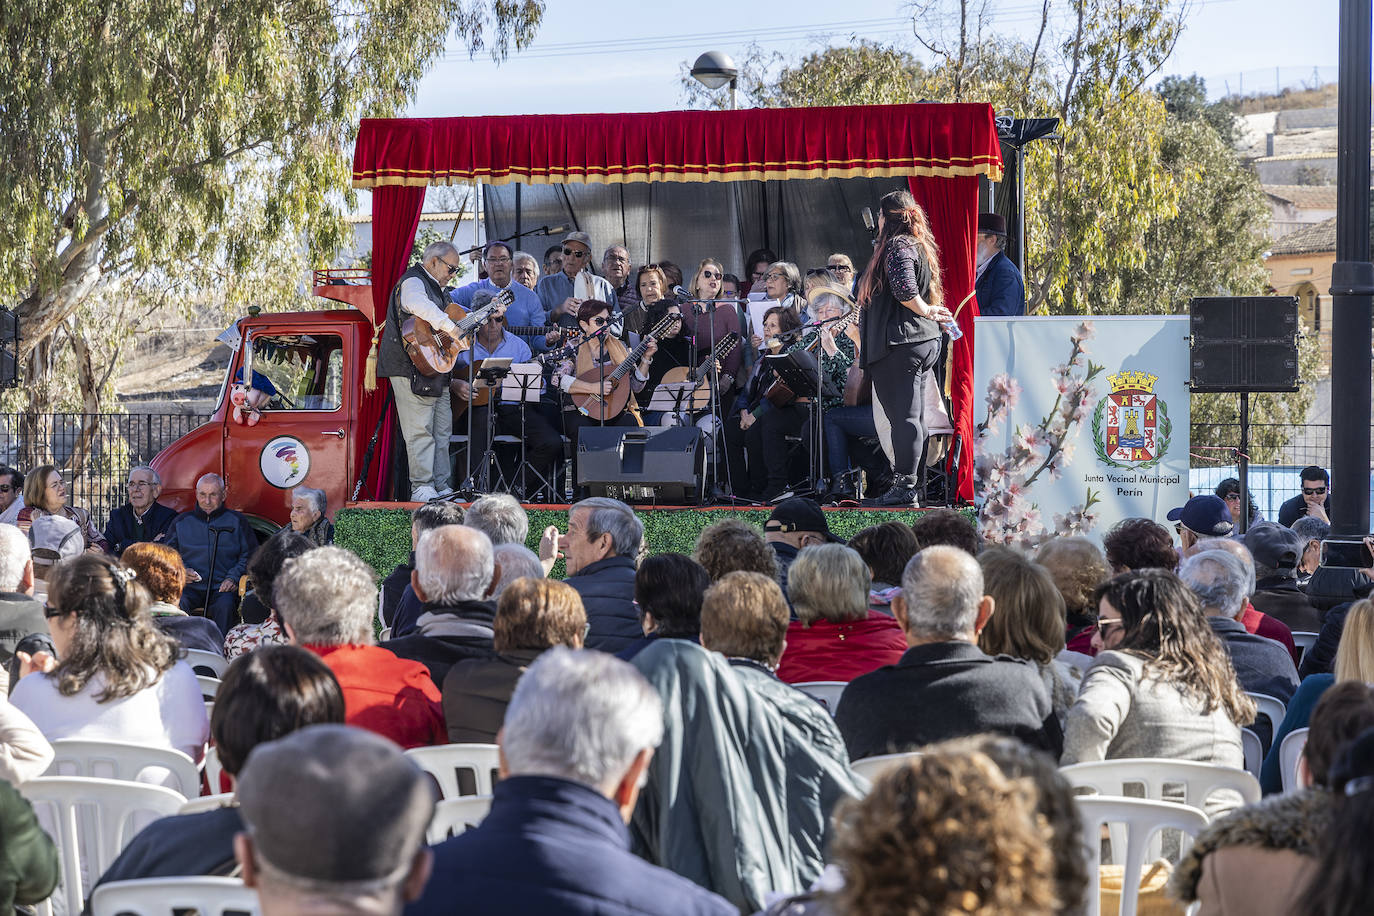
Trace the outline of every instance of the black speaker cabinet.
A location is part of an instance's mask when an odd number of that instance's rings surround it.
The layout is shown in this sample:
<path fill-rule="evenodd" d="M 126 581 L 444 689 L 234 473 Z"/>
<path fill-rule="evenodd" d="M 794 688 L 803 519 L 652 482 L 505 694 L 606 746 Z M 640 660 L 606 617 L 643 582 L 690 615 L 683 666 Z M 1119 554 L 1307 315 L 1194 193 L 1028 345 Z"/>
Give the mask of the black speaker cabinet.
<path fill-rule="evenodd" d="M 699 498 L 704 468 L 704 432 L 696 427 L 649 427 L 593 426 L 580 429 L 577 447 L 577 482 L 596 496 L 608 496 L 627 502 L 682 502 Z"/>
<path fill-rule="evenodd" d="M 1298 390 L 1298 347 L 1299 324 L 1296 297 L 1198 297 L 1190 301 L 1190 388 L 1197 392 L 1289 392 Z"/>

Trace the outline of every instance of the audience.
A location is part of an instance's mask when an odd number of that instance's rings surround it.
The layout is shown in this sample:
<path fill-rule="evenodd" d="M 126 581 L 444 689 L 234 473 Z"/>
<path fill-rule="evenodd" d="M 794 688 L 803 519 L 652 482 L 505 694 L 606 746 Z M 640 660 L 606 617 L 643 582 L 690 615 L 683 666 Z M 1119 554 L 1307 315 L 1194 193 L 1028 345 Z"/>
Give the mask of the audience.
<path fill-rule="evenodd" d="M 232 628 L 225 637 L 224 653 L 229 660 L 251 651 L 263 645 L 286 644 L 287 639 L 273 610 L 273 588 L 283 566 L 288 560 L 314 549 L 316 545 L 308 539 L 293 532 L 278 533 L 268 539 L 255 550 L 248 563 L 247 572 L 252 587 L 241 604 L 241 614 L 246 622 Z"/>
<path fill-rule="evenodd" d="M 1227 552 L 1240 561 L 1246 572 L 1246 588 L 1247 600 L 1239 620 L 1248 632 L 1282 643 L 1295 660 L 1299 658 L 1290 629 L 1279 621 L 1257 610 L 1247 599 L 1254 593 L 1256 581 L 1254 561 L 1249 551 L 1242 542 L 1232 538 L 1207 538 L 1196 541 L 1184 555 L 1191 556 L 1211 550 L 1217 550 Z"/>
<path fill-rule="evenodd" d="M 1170 510 L 1167 515 L 1169 521 L 1175 522 L 1182 549 L 1186 551 L 1199 539 L 1213 537 L 1227 537 L 1235 529 L 1230 510 L 1224 500 L 1217 496 L 1208 494 L 1190 498 L 1184 506 Z"/>
<path fill-rule="evenodd" d="M 375 645 L 372 624 L 377 594 L 371 569 L 354 554 L 336 547 L 317 548 L 286 562 L 273 587 L 274 607 L 291 644 L 302 646 L 320 656 L 338 680 L 344 696 L 348 724 L 376 732 L 405 748 L 447 743 L 439 692 L 424 666 Z"/>
<path fill-rule="evenodd" d="M 1339 754 L 1330 770 L 1328 781 L 1334 797 L 1330 825 L 1318 835 L 1316 863 L 1309 882 L 1294 895 L 1298 903 L 1291 912 L 1303 916 L 1354 916 L 1365 913 L 1374 889 L 1369 837 L 1374 815 L 1374 729 L 1366 729 Z"/>
<path fill-rule="evenodd" d="M 437 793 L 432 779 L 403 756 L 394 744 L 360 729 L 334 724 L 315 724 L 255 748 L 246 761 L 236 789 L 244 830 L 233 839 L 245 886 L 257 888 L 262 916 L 347 913 L 362 916 L 399 916 L 403 903 L 418 900 L 431 871 L 432 853 L 424 844 L 425 832 L 433 814 Z"/>
<path fill-rule="evenodd" d="M 221 682 L 210 721 L 210 732 L 225 774 L 234 782 L 253 748 L 310 725 L 344 722 L 345 704 L 338 682 L 320 659 L 299 647 L 267 646 L 231 663 Z M 139 832 L 101 877 L 99 883 L 157 877 L 232 875 L 235 871 L 234 836 L 245 828 L 237 806 L 227 806 L 204 812 L 172 816 L 154 822 Z"/>
<path fill-rule="evenodd" d="M 853 760 L 916 748 L 938 741 L 986 732 L 1010 735 L 1057 756 L 1063 747 L 1063 735 L 1044 685 L 1031 663 L 987 656 L 977 645 L 978 636 L 995 610 L 993 599 L 985 594 L 983 576 L 976 560 L 969 553 L 949 545 L 924 548 L 908 564 L 903 575 L 902 594 L 893 600 L 894 615 L 907 634 L 909 648 L 896 665 L 884 667 L 852 681 L 842 694 L 835 718 Z"/>
<path fill-rule="evenodd" d="M 1297 532 L 1268 522 L 1254 526 L 1245 535 L 1244 542 L 1253 557 L 1256 580 L 1252 603 L 1257 609 L 1282 623 L 1292 631 L 1319 632 L 1323 619 L 1299 587 L 1297 581 L 1297 566 L 1303 559 L 1307 545 Z"/>
<path fill-rule="evenodd" d="M 704 527 L 698 536 L 693 553 L 693 559 L 706 569 L 712 581 L 718 581 L 730 572 L 738 571 L 755 572 L 777 580 L 778 566 L 776 556 L 757 528 L 739 519 L 722 519 Z"/>
<path fill-rule="evenodd" d="M 831 533 L 823 509 L 813 500 L 802 497 L 792 497 L 779 502 L 772 510 L 764 527 L 764 539 L 776 557 L 778 569 L 778 580 L 783 591 L 790 596 L 789 583 L 789 569 L 801 550 L 809 546 L 835 542 L 843 543 Z"/>
<path fill-rule="evenodd" d="M 89 551 L 108 552 L 109 546 L 88 510 L 68 504 L 68 492 L 61 472 L 52 465 L 41 465 L 30 472 L 24 480 L 24 507 L 17 513 L 15 523 L 21 532 L 28 534 L 33 521 L 46 515 L 59 516 L 71 521 L 81 533 L 85 549 Z"/>
<path fill-rule="evenodd" d="M 452 666 L 442 683 L 443 708 L 450 742 L 460 743 L 494 743 L 500 731 L 512 693 L 523 674 L 538 656 L 557 645 L 580 650 L 587 621 L 579 593 L 564 583 L 535 576 L 515 580 L 502 592 L 493 623 L 493 656 L 462 659 Z"/>
<path fill-rule="evenodd" d="M 548 567 L 552 559 L 562 556 L 566 559 L 567 582 L 581 595 L 590 627 L 586 640 L 586 646 L 613 654 L 623 651 L 643 635 L 634 605 L 635 558 L 643 541 L 643 524 L 631 508 L 618 500 L 597 496 L 575 503 L 570 508 L 567 535 L 561 535 L 552 525 L 545 531 L 541 541 L 540 558 Z"/>
<path fill-rule="evenodd" d="M 521 543 L 502 543 L 493 546 L 494 579 L 490 599 L 496 601 L 509 585 L 522 578 L 544 578 L 543 566 L 535 553 Z"/>
<path fill-rule="evenodd" d="M 919 550 L 934 546 L 947 546 L 957 548 L 972 556 L 976 556 L 983 545 L 973 521 L 964 513 L 951 509 L 940 508 L 923 512 L 911 526 Z"/>
<path fill-rule="evenodd" d="M 174 639 L 155 627 L 149 609 L 152 597 L 132 571 L 104 554 L 86 554 L 62 563 L 54 570 L 45 613 L 56 654 L 20 652 L 19 682 L 12 687 L 11 702 L 34 722 L 49 741 L 66 738 L 120 741 L 177 749 L 198 762 L 203 756 L 208 724 L 200 687 L 190 666 L 177 660 L 178 647 Z"/>
<path fill-rule="evenodd" d="M 155 623 L 161 630 L 174 638 L 182 648 L 202 650 L 223 656 L 224 637 L 214 622 L 208 618 L 189 615 L 177 605 L 185 585 L 186 571 L 179 554 L 169 546 L 150 542 L 134 542 L 125 549 L 121 558 L 124 565 L 133 571 L 138 581 L 148 589 L 152 602 L 149 609 Z"/>
<path fill-rule="evenodd" d="M 509 544 L 524 545 L 528 537 L 529 524 L 527 512 L 511 494 L 499 493 L 481 496 L 471 504 L 461 524 L 485 533 L 494 547 Z"/>
<path fill-rule="evenodd" d="M 7 695 L 12 677 L 17 678 L 18 665 L 16 652 L 22 648 L 30 654 L 41 648 L 52 651 L 42 602 L 33 599 L 34 569 L 28 541 L 15 526 L 0 524 L 0 666 L 0 692 Z"/>
<path fill-rule="evenodd" d="M 819 681 L 848 681 L 886 665 L 898 663 L 907 648 L 906 637 L 900 625 L 892 616 L 869 609 L 870 575 L 859 553 L 841 544 L 824 544 L 803 548 L 790 568 L 790 598 L 797 618 L 788 625 L 785 651 L 777 672 L 779 679 L 791 684 Z"/>
<path fill-rule="evenodd" d="M 382 583 L 382 598 L 377 616 L 383 627 L 390 627 L 392 637 L 404 636 L 413 630 L 421 610 L 421 605 L 411 586 L 411 577 L 414 567 L 414 550 L 421 536 L 428 531 L 447 525 L 462 525 L 465 519 L 465 509 L 460 505 L 445 500 L 420 505 L 412 514 L 411 535 L 412 551 L 409 564 L 399 564 Z"/>
<path fill-rule="evenodd" d="M 1306 588 L 1311 577 L 1319 567 L 1321 554 L 1321 542 L 1330 535 L 1330 524 L 1314 517 L 1304 515 L 1292 524 L 1291 530 L 1298 535 L 1303 547 L 1296 573 L 1296 582 L 1306 595 Z"/>
<path fill-rule="evenodd" d="M 700 564 L 685 555 L 674 553 L 663 553 L 647 557 L 641 563 L 635 577 L 635 605 L 639 613 L 643 637 L 618 653 L 618 657 L 628 660 L 654 641 L 660 639 L 683 639 L 700 643 L 701 607 L 704 594 L 712 579 Z"/>
<path fill-rule="evenodd" d="M 180 553 L 188 573 L 188 583 L 182 594 L 180 606 L 189 613 L 198 613 L 213 620 L 223 633 L 230 629 L 238 601 L 239 579 L 246 571 L 248 561 L 257 546 L 257 538 L 245 517 L 225 507 L 226 483 L 218 474 L 201 475 L 196 484 L 196 508 L 178 515 L 169 525 L 165 543 Z"/>
<path fill-rule="evenodd" d="M 1110 570 L 1114 575 L 1133 570 L 1156 568 L 1170 570 L 1175 569 L 1180 558 L 1167 529 L 1152 520 L 1141 518 L 1128 518 L 1116 524 L 1104 536 L 1103 547 Z"/>
<path fill-rule="evenodd" d="M 307 538 L 316 546 L 326 546 L 333 543 L 334 535 L 334 526 L 327 516 L 327 496 L 324 490 L 300 486 L 292 491 L 290 518 L 288 525 L 282 528 L 280 532 L 292 531 Z"/>
<path fill-rule="evenodd" d="M 1086 537 L 1074 536 L 1050 539 L 1040 547 L 1034 560 L 1048 572 L 1064 603 L 1067 624 L 1066 635 L 1066 651 L 1089 657 L 1093 654 L 1092 640 L 1096 631 L 1097 603 L 1094 599 L 1095 590 L 1112 575 L 1101 547 Z"/>
<path fill-rule="evenodd" d="M 416 548 L 412 587 L 422 606 L 417 632 L 383 642 L 380 646 L 401 658 L 420 662 L 426 666 L 434 683 L 442 684 L 451 666 L 461 660 L 493 657 L 493 620 L 497 608 L 487 597 L 493 588 L 495 570 L 492 544 L 481 531 L 463 525 L 445 527 L 423 534 Z"/>
<path fill-rule="evenodd" d="M 407 911 L 413 916 L 452 913 L 457 906 L 465 913 L 519 916 L 539 914 L 736 914 L 738 908 L 696 885 L 631 853 L 625 825 L 634 813 L 649 768 L 664 735 L 664 711 L 658 695 L 631 666 L 606 654 L 553 648 L 531 664 L 512 695 L 501 737 L 501 778 L 495 787 L 491 810 L 481 824 L 434 847 L 434 871 L 423 898 Z M 728 834 L 716 834 L 716 842 L 734 846 Z"/>
<path fill-rule="evenodd" d="M 1319 466 L 1308 466 L 1299 472 L 1301 492 L 1284 502 L 1279 509 L 1277 523 L 1284 527 L 1291 527 L 1300 517 L 1315 517 L 1329 524 L 1330 505 L 1329 484 L 1329 476 L 1326 470 Z"/>
<path fill-rule="evenodd" d="M 135 543 L 159 541 L 163 538 L 170 523 L 178 515 L 175 510 L 158 502 L 162 487 L 161 477 L 152 469 L 144 464 L 130 469 L 127 480 L 128 501 L 112 510 L 104 532 L 104 537 L 112 553 L 122 557 L 126 548 Z"/>
<path fill-rule="evenodd" d="M 879 524 L 862 530 L 850 539 L 847 546 L 857 552 L 868 567 L 870 578 L 869 608 L 891 616 L 891 598 L 900 591 L 901 574 L 910 558 L 920 549 L 912 529 L 907 525 L 896 521 Z"/>
<path fill-rule="evenodd" d="M 0 465 L 0 524 L 17 525 L 17 515 L 25 506 L 23 494 L 25 479 L 24 475 L 18 470 L 12 467 Z"/>

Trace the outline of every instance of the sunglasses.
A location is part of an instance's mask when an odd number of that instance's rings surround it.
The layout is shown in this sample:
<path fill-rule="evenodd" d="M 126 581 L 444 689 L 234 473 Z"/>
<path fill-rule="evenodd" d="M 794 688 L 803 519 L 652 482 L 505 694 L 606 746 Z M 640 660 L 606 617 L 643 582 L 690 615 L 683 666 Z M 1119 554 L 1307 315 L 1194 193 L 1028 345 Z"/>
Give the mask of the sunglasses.
<path fill-rule="evenodd" d="M 584 258 L 588 256 L 588 252 L 585 252 L 564 247 L 562 250 L 562 254 L 566 257 L 573 257 Z"/>
<path fill-rule="evenodd" d="M 1103 619 L 1099 619 L 1098 624 L 1098 628 L 1100 632 L 1104 632 L 1110 628 L 1118 626 L 1124 627 L 1124 621 L 1120 619 L 1113 619 L 1107 620 Z"/>
<path fill-rule="evenodd" d="M 44 604 L 43 612 L 45 619 L 51 619 L 63 616 L 67 613 L 59 609 L 55 608 L 50 605 Z"/>
<path fill-rule="evenodd" d="M 0 493 L 8 493 L 14 490 L 19 489 L 7 484 L 0 484 Z"/>
<path fill-rule="evenodd" d="M 590 322 L 593 326 L 600 327 L 604 326 L 610 323 L 609 319 L 604 317 L 597 317 L 590 320 Z"/>
<path fill-rule="evenodd" d="M 707 279 L 721 279 L 723 275 L 719 272 L 707 269 L 703 269 L 701 272 L 702 276 Z"/>
<path fill-rule="evenodd" d="M 1324 486 L 1322 487 L 1317 487 L 1313 488 L 1303 487 L 1301 492 L 1305 495 L 1323 495 L 1327 492 L 1327 488 Z"/>
<path fill-rule="evenodd" d="M 454 265 L 450 263 L 445 259 L 441 257 L 440 259 L 442 264 L 447 268 L 450 274 L 455 273 L 461 270 L 461 265 Z"/>
<path fill-rule="evenodd" d="M 853 273 L 853 268 L 847 265 L 831 264 L 833 265 L 828 265 L 828 269 L 837 273 Z"/>

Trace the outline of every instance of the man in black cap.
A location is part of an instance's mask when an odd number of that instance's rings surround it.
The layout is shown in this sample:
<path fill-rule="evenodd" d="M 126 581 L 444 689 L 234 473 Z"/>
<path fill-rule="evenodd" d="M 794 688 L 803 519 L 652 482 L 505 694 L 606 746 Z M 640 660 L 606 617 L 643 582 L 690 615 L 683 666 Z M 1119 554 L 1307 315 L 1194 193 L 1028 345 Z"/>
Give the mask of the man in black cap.
<path fill-rule="evenodd" d="M 1230 534 L 1234 526 L 1229 509 L 1221 498 L 1211 494 L 1191 497 L 1184 506 L 1170 510 L 1167 515 L 1168 520 L 1175 523 L 1180 539 L 1181 549 L 1186 551 L 1202 538 L 1224 537 Z"/>
<path fill-rule="evenodd" d="M 1250 602 L 1260 611 L 1280 621 L 1293 631 L 1306 632 L 1320 632 L 1322 617 L 1297 584 L 1296 569 L 1306 550 L 1307 543 L 1296 531 L 1268 522 L 1261 522 L 1252 527 L 1243 539 L 1253 558 L 1257 582 Z"/>
<path fill-rule="evenodd" d="M 975 250 L 976 264 L 975 287 L 980 315 L 986 316 L 1020 316 L 1025 314 L 1025 294 L 1023 277 L 1015 265 L 1003 252 L 1007 234 L 1005 217 L 995 213 L 983 213 L 979 216 Z"/>
<path fill-rule="evenodd" d="M 830 531 L 824 512 L 816 501 L 802 497 L 793 497 L 782 501 L 774 507 L 765 526 L 765 539 L 775 553 L 779 571 L 779 583 L 786 595 L 788 571 L 792 562 L 802 548 L 831 542 L 844 543 L 842 539 L 835 537 Z"/>

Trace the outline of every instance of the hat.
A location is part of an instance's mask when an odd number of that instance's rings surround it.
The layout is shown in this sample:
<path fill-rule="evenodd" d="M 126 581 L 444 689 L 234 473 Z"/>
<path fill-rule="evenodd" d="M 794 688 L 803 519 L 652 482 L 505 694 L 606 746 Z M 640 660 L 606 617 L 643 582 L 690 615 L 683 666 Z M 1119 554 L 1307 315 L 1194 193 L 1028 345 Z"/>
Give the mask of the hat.
<path fill-rule="evenodd" d="M 563 245 L 569 242 L 577 242 L 585 245 L 590 253 L 592 249 L 591 239 L 588 233 L 581 231 L 574 231 L 567 234 L 562 240 Z"/>
<path fill-rule="evenodd" d="M 1296 566 L 1305 550 L 1306 542 L 1300 535 L 1290 529 L 1271 522 L 1261 522 L 1249 529 L 1244 537 L 1244 544 L 1251 553 L 1257 564 L 1284 572 L 1291 572 Z"/>
<path fill-rule="evenodd" d="M 1214 495 L 1208 494 L 1190 498 L 1184 506 L 1170 510 L 1167 516 L 1168 520 L 1181 522 L 1184 527 L 1201 536 L 1224 536 L 1230 533 L 1234 526 L 1224 500 Z"/>
<path fill-rule="evenodd" d="M 843 540 L 834 536 L 831 532 L 824 512 L 816 501 L 803 497 L 791 497 L 777 504 L 773 509 L 765 526 L 765 531 L 782 533 L 803 532 L 824 534 L 828 541 L 843 544 Z"/>
<path fill-rule="evenodd" d="M 988 212 L 979 214 L 977 232 L 1005 237 L 1007 233 L 1007 226 L 1005 218 L 997 213 Z"/>
<path fill-rule="evenodd" d="M 71 519 L 61 515 L 44 514 L 33 519 L 29 531 L 32 558 L 35 565 L 48 566 L 62 560 L 80 555 L 85 549 L 85 541 L 79 525 Z"/>
<path fill-rule="evenodd" d="M 853 297 L 848 291 L 836 286 L 827 283 L 823 283 L 816 286 L 806 294 L 806 302 L 809 307 L 815 305 L 815 301 L 823 296 L 835 296 L 844 302 L 847 307 L 851 309 L 855 307 L 856 303 Z"/>
<path fill-rule="evenodd" d="M 274 384 L 266 375 L 254 370 L 252 373 L 252 383 L 251 387 L 256 390 L 262 391 L 272 396 L 277 396 L 278 392 Z M 233 384 L 242 384 L 243 380 L 243 369 L 241 366 L 236 372 L 234 379 Z"/>
<path fill-rule="evenodd" d="M 351 882 L 394 879 L 404 876 L 423 841 L 438 795 L 433 780 L 408 760 L 396 744 L 371 732 L 345 725 L 323 724 L 306 727 L 277 740 L 256 746 L 250 753 L 236 784 L 240 813 L 263 860 L 290 876 L 324 882 Z"/>

